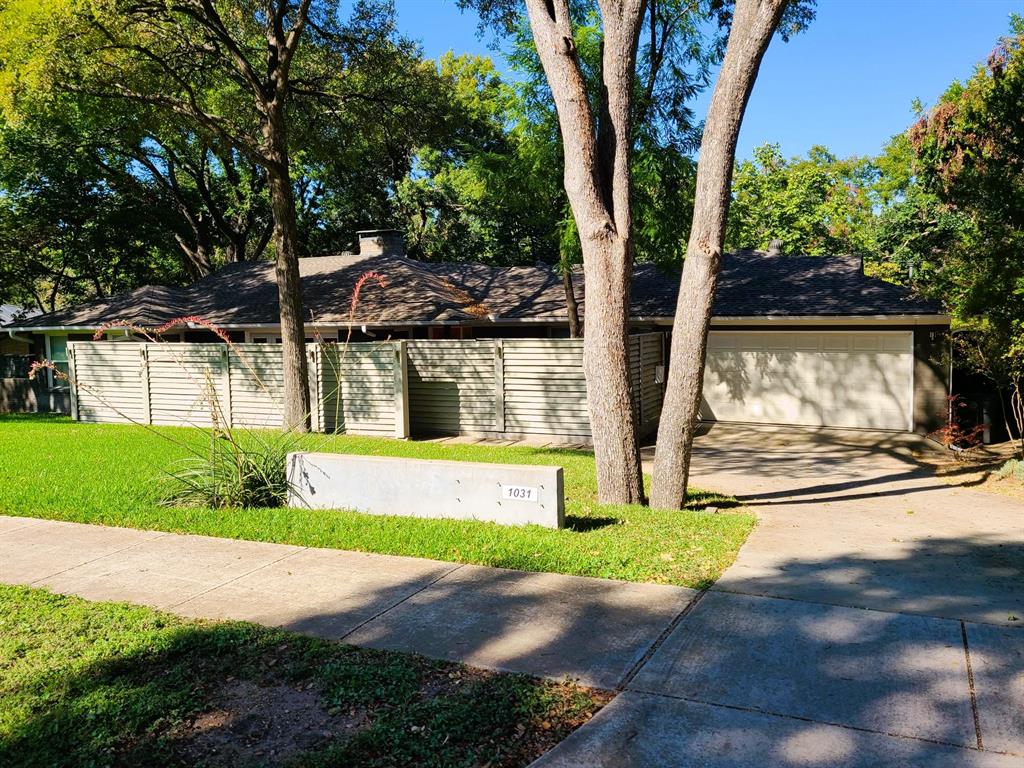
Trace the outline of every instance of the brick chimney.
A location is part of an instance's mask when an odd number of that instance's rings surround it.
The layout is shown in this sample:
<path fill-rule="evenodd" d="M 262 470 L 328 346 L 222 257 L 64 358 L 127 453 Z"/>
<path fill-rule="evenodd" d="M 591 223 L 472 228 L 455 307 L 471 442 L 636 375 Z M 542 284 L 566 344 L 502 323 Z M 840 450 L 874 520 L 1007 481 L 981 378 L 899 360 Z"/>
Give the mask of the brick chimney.
<path fill-rule="evenodd" d="M 359 254 L 365 256 L 405 256 L 404 237 L 401 231 L 394 229 L 376 229 L 372 230 L 364 230 L 356 232 L 359 243 Z"/>

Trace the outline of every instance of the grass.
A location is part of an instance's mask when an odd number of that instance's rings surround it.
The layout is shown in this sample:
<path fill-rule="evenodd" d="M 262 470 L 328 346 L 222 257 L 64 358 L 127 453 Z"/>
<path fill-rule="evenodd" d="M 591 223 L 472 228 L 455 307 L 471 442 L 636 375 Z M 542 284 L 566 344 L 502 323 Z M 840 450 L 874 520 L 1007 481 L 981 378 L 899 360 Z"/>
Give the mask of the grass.
<path fill-rule="evenodd" d="M 167 471 L 187 453 L 184 448 L 140 426 L 79 424 L 62 417 L 4 416 L 0 418 L 0 514 L 27 516 L 204 535 L 413 556 L 528 570 L 707 587 L 731 562 L 756 521 L 751 514 L 736 510 L 714 514 L 702 510 L 710 503 L 722 508 L 735 506 L 735 500 L 698 491 L 685 511 L 655 510 L 638 506 L 601 506 L 597 504 L 594 458 L 586 452 L 535 448 L 443 444 L 351 436 L 311 435 L 304 439 L 311 449 L 350 453 L 487 462 L 561 465 L 564 469 L 567 527 L 561 531 L 532 526 L 512 528 L 489 523 L 372 516 L 350 512 L 277 508 L 222 510 L 165 507 L 158 504 Z M 202 443 L 205 434 L 197 429 L 164 427 L 158 430 L 180 441 Z"/>
<path fill-rule="evenodd" d="M 45 768 L 122 765 L 155 766 L 408 766 L 524 766 L 592 716 L 611 694 L 524 676 L 488 672 L 414 656 L 364 650 L 247 624 L 187 621 L 149 609 L 113 603 L 92 603 L 39 590 L 0 585 L 0 764 L 8 768 Z"/>

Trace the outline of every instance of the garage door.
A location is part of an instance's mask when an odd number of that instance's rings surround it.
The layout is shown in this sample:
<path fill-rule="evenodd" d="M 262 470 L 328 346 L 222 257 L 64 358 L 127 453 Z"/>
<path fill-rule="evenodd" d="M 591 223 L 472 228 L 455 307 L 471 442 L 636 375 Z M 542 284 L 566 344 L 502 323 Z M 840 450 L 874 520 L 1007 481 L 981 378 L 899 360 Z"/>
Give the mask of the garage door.
<path fill-rule="evenodd" d="M 709 335 L 702 417 L 709 420 L 902 430 L 912 429 L 913 373 L 913 336 L 911 332 L 747 332 L 713 331 Z"/>

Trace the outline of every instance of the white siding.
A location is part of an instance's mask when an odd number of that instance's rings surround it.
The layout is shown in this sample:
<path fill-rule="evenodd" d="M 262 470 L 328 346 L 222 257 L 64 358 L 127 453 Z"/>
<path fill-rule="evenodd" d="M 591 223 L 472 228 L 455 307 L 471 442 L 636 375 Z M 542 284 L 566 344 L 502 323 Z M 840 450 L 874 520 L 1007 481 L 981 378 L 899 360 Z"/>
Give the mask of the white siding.
<path fill-rule="evenodd" d="M 281 346 L 274 344 L 237 344 L 230 351 L 230 406 L 233 426 L 250 427 L 280 427 L 283 420 L 283 368 Z"/>
<path fill-rule="evenodd" d="M 146 371 L 143 345 L 120 342 L 72 342 L 69 346 L 73 351 L 75 379 L 77 383 L 78 419 L 84 422 L 124 422 L 132 420 L 141 421 L 147 420 L 145 386 Z"/>
<path fill-rule="evenodd" d="M 591 439 L 580 339 L 519 339 L 511 340 L 434 340 L 309 346 L 312 429 L 319 431 L 387 435 L 426 434 L 539 435 L 578 441 Z M 77 343 L 71 344 L 75 358 L 79 414 L 83 421 L 133 421 L 156 424 L 208 426 L 216 420 L 240 427 L 279 427 L 282 422 L 283 381 L 280 345 Z M 660 413 L 662 389 L 654 374 L 662 362 L 662 334 L 648 334 L 630 337 L 630 366 L 634 406 L 641 429 L 650 429 Z"/>
<path fill-rule="evenodd" d="M 586 384 L 583 369 L 582 341 L 575 339 L 525 339 L 504 341 L 504 399 L 506 431 L 510 433 L 548 435 L 589 440 L 591 436 L 587 404 Z"/>
<path fill-rule="evenodd" d="M 321 349 L 319 372 L 323 412 L 322 423 L 326 432 L 391 435 L 395 434 L 395 372 L 397 345 L 392 343 L 358 343 L 346 345 L 324 345 Z"/>
<path fill-rule="evenodd" d="M 147 344 L 149 363 L 149 380 L 152 423 L 160 425 L 184 425 L 207 426 L 213 424 L 215 404 L 221 405 L 215 418 L 221 422 L 227 421 L 227 413 L 222 411 L 226 391 L 224 346 L 215 344 Z"/>

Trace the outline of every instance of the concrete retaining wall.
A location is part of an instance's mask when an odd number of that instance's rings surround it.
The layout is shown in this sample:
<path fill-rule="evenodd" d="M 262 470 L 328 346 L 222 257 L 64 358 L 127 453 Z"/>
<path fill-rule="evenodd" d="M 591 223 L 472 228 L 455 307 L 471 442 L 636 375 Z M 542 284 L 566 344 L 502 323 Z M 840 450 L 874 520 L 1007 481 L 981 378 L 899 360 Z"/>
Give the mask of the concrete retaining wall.
<path fill-rule="evenodd" d="M 319 509 L 348 509 L 371 514 L 487 521 L 507 525 L 533 524 L 560 529 L 564 524 L 563 476 L 561 467 L 509 465 L 320 453 L 293 453 L 288 456 L 289 506 Z"/>

